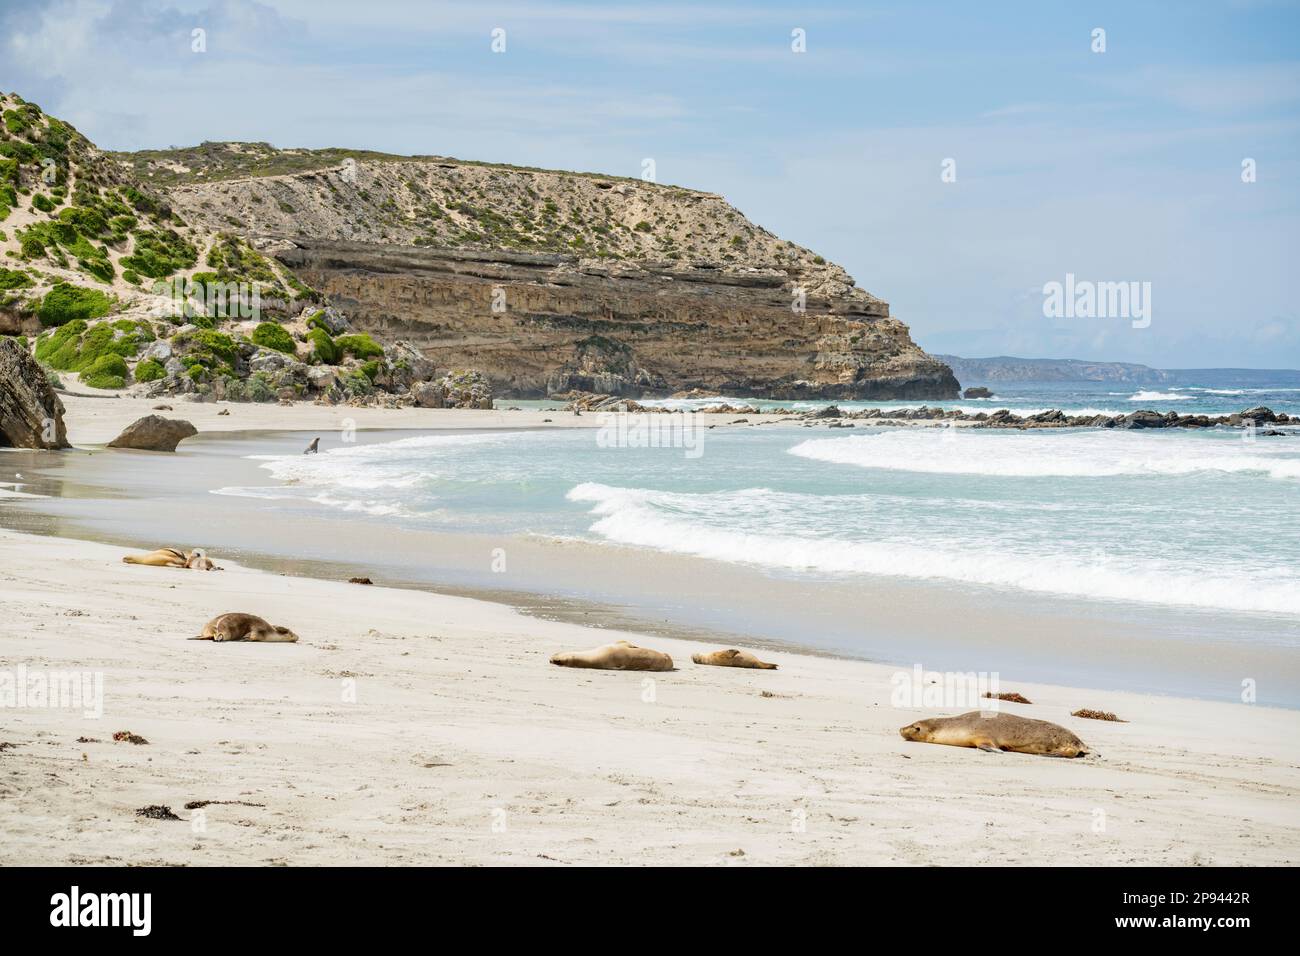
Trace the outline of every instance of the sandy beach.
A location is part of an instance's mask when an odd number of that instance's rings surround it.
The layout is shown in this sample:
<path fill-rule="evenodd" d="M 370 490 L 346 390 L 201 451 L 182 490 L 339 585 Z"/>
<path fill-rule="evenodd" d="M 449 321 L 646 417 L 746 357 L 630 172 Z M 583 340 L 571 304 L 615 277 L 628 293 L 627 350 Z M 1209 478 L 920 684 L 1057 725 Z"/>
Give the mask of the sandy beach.
<path fill-rule="evenodd" d="M 679 669 L 655 675 L 561 669 L 546 662 L 553 651 L 603 644 L 612 632 L 528 618 L 507 607 L 462 598 L 269 574 L 231 566 L 222 574 L 124 566 L 119 547 L 0 533 L 2 668 L 103 673 L 103 717 L 89 719 L 81 709 L 26 708 L 5 714 L 0 770 L 0 862 L 7 864 L 581 864 L 1291 864 L 1300 852 L 1300 750 L 1294 711 L 1017 683 L 1035 705 L 1004 708 L 1065 724 L 1096 748 L 1099 756 L 1070 761 L 906 743 L 896 729 L 934 709 L 891 707 L 893 667 L 764 651 L 782 669 L 765 672 L 695 666 L 688 657 L 703 646 L 664 638 L 626 637 L 671 653 Z M 303 637 L 296 646 L 186 642 L 211 615 L 238 608 L 290 625 Z M 1080 706 L 1113 710 L 1130 722 L 1109 723 L 1069 717 Z M 138 818 L 136 809 L 169 805 L 181 821 Z M 185 804 L 204 800 L 214 802 L 196 823 Z M 120 730 L 142 735 L 148 745 L 112 741 Z"/>
<path fill-rule="evenodd" d="M 79 389 L 60 393 L 67 411 L 68 439 L 75 445 L 107 444 L 135 419 L 152 414 L 187 419 L 202 433 L 280 430 L 317 430 L 323 433 L 375 429 L 431 429 L 534 428 L 598 428 L 597 413 L 575 416 L 557 401 L 555 413 L 508 409 L 509 401 L 500 402 L 508 408 L 491 410 L 360 407 L 298 403 L 291 407 L 262 403 L 195 402 L 176 399 L 166 400 L 127 397 L 124 393 Z M 725 426 L 737 420 L 737 415 L 708 413 L 699 416 L 702 426 Z M 171 405 L 172 411 L 154 411 L 157 405 Z"/>
<path fill-rule="evenodd" d="M 541 619 L 501 604 L 455 596 L 269 573 L 218 558 L 227 571 L 208 573 L 123 565 L 123 547 L 3 531 L 0 540 L 0 675 L 102 674 L 102 717 L 78 707 L 29 706 L 4 710 L 0 754 L 0 863 L 9 864 L 960 864 L 1290 865 L 1300 857 L 1300 744 L 1295 710 L 1019 682 L 1003 673 L 1001 689 L 1021 692 L 1036 703 L 1003 708 L 1068 726 L 1098 752 L 1077 761 L 907 743 L 897 729 L 913 719 L 968 710 L 894 705 L 895 666 L 763 649 L 778 672 L 698 667 L 689 655 L 717 646 Z M 218 405 L 175 403 L 202 431 L 327 428 L 352 415 L 360 427 L 509 427 L 587 424 L 590 419 L 522 412 L 398 411 L 239 405 L 224 417 Z M 658 674 L 571 670 L 547 663 L 556 650 L 589 648 L 619 637 L 671 653 L 678 669 Z M 69 435 L 82 447 L 101 443 L 155 402 L 67 396 Z M 294 646 L 187 642 L 212 615 L 233 610 L 253 612 L 302 635 Z M 1080 707 L 1116 712 L 1125 724 L 1071 717 Z M 169 806 L 179 821 L 136 816 L 149 806 Z M 112 740 L 126 730 L 149 744 Z"/>

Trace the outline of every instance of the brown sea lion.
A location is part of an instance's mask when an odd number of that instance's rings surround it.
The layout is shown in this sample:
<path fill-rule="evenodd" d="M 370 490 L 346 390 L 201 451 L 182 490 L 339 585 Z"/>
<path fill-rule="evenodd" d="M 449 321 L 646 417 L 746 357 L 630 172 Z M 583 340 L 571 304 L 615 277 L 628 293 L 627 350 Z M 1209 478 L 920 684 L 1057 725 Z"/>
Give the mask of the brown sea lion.
<path fill-rule="evenodd" d="M 1060 757 L 1079 757 L 1089 752 L 1087 746 L 1075 735 L 1064 727 L 1045 721 L 1021 717 L 1013 714 L 973 711 L 956 717 L 923 719 L 900 728 L 900 734 L 906 740 L 975 748 L 991 752 L 1009 751 L 1030 754 Z"/>
<path fill-rule="evenodd" d="M 170 548 L 162 548 L 144 555 L 129 555 L 122 557 L 124 563 L 157 567 L 186 567 L 190 557 L 184 552 Z"/>
<path fill-rule="evenodd" d="M 758 669 L 777 669 L 778 665 L 762 661 L 749 652 L 732 648 L 712 652 L 705 654 L 699 653 L 692 655 L 692 661 L 697 664 Z"/>
<path fill-rule="evenodd" d="M 217 566 L 206 556 L 205 552 L 200 549 L 196 549 L 188 553 L 185 567 L 191 569 L 210 571 L 211 570 L 224 570 L 224 568 Z"/>
<path fill-rule="evenodd" d="M 200 548 L 187 552 L 170 548 L 164 548 L 142 555 L 129 555 L 122 558 L 124 563 L 158 567 L 171 567 L 201 570 L 224 570 L 213 563 Z"/>
<path fill-rule="evenodd" d="M 262 618 L 247 613 L 233 612 L 219 615 L 204 625 L 200 635 L 189 639 L 194 640 L 269 642 L 298 642 L 298 636 L 287 627 L 271 625 Z"/>
<path fill-rule="evenodd" d="M 667 671 L 673 669 L 673 661 L 668 654 L 636 646 L 626 641 L 618 641 L 588 651 L 555 653 L 550 659 L 551 664 L 570 667 L 621 670 L 650 671 Z"/>

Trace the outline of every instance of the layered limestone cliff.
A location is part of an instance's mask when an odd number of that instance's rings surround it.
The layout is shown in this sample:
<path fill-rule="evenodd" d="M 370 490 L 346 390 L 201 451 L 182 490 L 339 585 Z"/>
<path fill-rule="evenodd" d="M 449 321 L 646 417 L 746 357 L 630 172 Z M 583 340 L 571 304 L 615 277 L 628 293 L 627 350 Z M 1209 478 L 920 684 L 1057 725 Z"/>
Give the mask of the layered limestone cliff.
<path fill-rule="evenodd" d="M 409 339 L 441 367 L 482 369 L 500 395 L 538 396 L 577 389 L 640 396 L 696 388 L 731 394 L 788 398 L 955 398 L 959 387 L 950 369 L 913 344 L 905 324 L 889 316 L 888 304 L 860 289 L 842 268 L 757 226 L 716 195 L 614 177 L 469 163 L 437 157 L 401 158 L 337 151 L 275 150 L 264 144 L 207 144 L 191 149 L 119 156 L 142 179 L 163 190 L 186 219 L 212 230 L 239 229 L 350 316 L 354 327 L 384 338 Z"/>
<path fill-rule="evenodd" d="M 697 388 L 716 393 L 784 398 L 924 398 L 954 395 L 957 386 L 949 371 L 917 348 L 884 303 L 869 298 L 807 299 L 804 310 L 793 311 L 787 276 L 774 271 L 734 272 L 706 267 L 687 270 L 547 254 L 455 250 L 299 239 L 281 246 L 278 257 L 351 317 L 353 324 L 383 338 L 411 340 L 440 367 L 469 366 L 486 372 L 498 394 L 532 397 L 577 390 L 635 396 Z"/>

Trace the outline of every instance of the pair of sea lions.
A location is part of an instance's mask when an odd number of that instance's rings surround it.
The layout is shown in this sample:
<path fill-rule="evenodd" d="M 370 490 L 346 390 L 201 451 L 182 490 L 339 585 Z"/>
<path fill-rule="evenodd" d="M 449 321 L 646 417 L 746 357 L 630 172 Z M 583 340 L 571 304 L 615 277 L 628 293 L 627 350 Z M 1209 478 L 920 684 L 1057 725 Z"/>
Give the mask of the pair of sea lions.
<path fill-rule="evenodd" d="M 1082 756 L 1089 752 L 1087 745 L 1068 729 L 1046 721 L 1021 717 L 1013 714 L 973 711 L 954 717 L 919 720 L 900 728 L 900 734 L 905 740 L 973 748 L 996 753 L 1006 751 L 1038 755 L 1070 758 Z"/>
<path fill-rule="evenodd" d="M 293 631 L 286 627 L 272 625 L 258 616 L 240 612 L 232 612 L 219 615 L 205 624 L 199 636 L 190 638 L 190 640 L 212 640 L 216 642 L 244 641 L 255 642 L 297 642 L 299 638 Z"/>
<path fill-rule="evenodd" d="M 224 570 L 213 563 L 202 550 L 185 551 L 169 548 L 162 548 L 144 555 L 128 555 L 123 557 L 123 563 L 156 567 L 171 567 L 201 570 Z"/>
<path fill-rule="evenodd" d="M 550 660 L 552 664 L 571 667 L 619 670 L 665 671 L 674 669 L 671 656 L 661 652 L 636 646 L 626 641 L 618 641 L 588 651 L 578 652 L 563 652 L 553 655 Z M 696 664 L 762 669 L 776 669 L 777 665 L 764 662 L 748 652 L 735 649 L 727 649 L 705 654 L 696 654 L 691 657 Z"/>

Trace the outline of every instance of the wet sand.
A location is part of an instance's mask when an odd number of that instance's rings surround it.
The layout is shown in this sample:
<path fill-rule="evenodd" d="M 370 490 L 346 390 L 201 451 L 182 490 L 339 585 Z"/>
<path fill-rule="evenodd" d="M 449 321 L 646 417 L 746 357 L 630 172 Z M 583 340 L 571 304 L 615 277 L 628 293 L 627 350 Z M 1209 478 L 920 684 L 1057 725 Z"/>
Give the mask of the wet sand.
<path fill-rule="evenodd" d="M 1015 678 L 1231 701 L 1239 700 L 1243 680 L 1254 680 L 1258 703 L 1300 707 L 1300 621 L 1283 617 L 1095 601 L 901 578 L 797 576 L 613 544 L 531 535 L 466 534 L 413 523 L 383 522 L 302 502 L 213 495 L 212 488 L 274 484 L 248 455 L 297 454 L 316 432 L 211 432 L 185 442 L 176 455 L 86 449 L 59 455 L 6 452 L 25 477 L 22 492 L 46 497 L 12 500 L 0 510 L 0 527 L 149 548 L 161 542 L 201 547 L 271 571 L 338 578 L 361 574 L 384 583 L 499 601 L 553 618 L 683 637 L 698 635 L 937 670 L 1000 672 Z M 358 430 L 359 443 L 387 441 L 427 431 Z M 320 413 L 318 407 L 271 407 L 285 424 Z M 548 416 L 527 411 L 508 417 L 514 429 Z M 493 559 L 499 548 L 508 559 L 503 570 Z M 216 419 L 226 428 L 234 415 Z"/>

